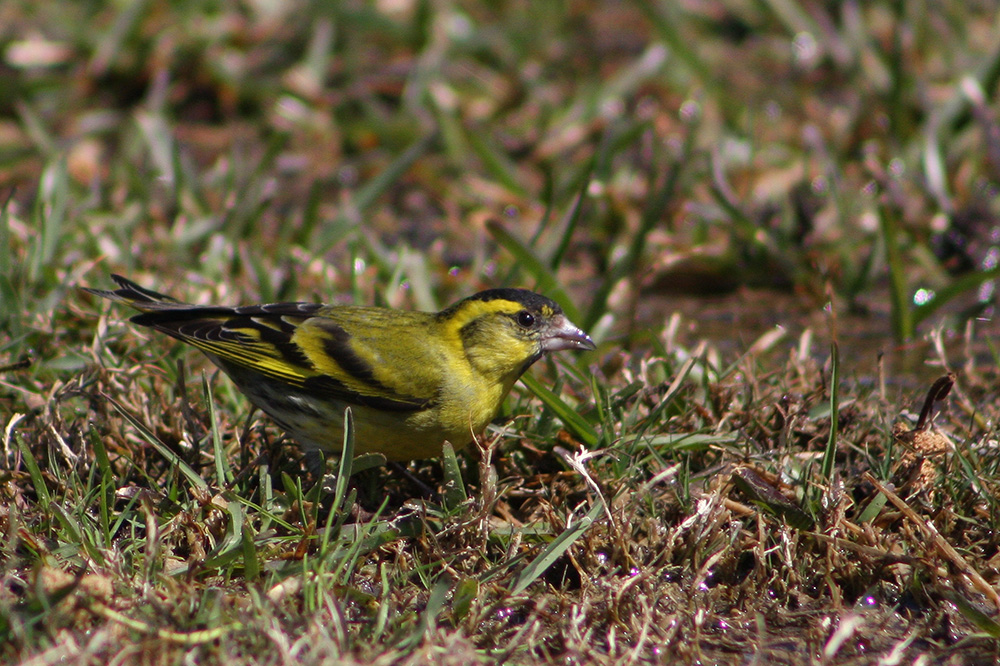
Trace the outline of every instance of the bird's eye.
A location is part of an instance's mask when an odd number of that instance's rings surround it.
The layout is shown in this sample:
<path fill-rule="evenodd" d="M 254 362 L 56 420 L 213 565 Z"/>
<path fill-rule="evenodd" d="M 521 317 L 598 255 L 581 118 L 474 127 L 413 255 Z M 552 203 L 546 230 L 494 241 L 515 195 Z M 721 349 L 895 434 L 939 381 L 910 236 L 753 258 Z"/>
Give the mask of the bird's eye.
<path fill-rule="evenodd" d="M 521 310 L 516 316 L 517 322 L 520 326 L 525 328 L 529 328 L 533 326 L 535 322 L 535 317 L 529 312 L 525 310 Z"/>

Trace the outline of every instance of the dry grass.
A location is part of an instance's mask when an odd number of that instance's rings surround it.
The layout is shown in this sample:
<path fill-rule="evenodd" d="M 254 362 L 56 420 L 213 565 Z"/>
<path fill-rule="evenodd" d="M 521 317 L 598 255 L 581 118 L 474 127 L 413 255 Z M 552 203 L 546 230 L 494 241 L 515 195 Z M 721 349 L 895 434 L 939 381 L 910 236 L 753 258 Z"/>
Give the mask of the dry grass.
<path fill-rule="evenodd" d="M 998 448 L 994 435 L 971 427 L 965 407 L 975 404 L 983 419 L 996 419 L 995 374 L 955 390 L 944 413 L 918 431 L 890 432 L 902 416 L 878 395 L 842 393 L 834 474 L 825 482 L 818 473 L 830 426 L 827 375 L 811 362 L 782 364 L 747 358 L 725 376 L 703 359 L 692 365 L 679 390 L 671 392 L 662 380 L 680 349 L 664 357 L 626 358 L 604 383 L 614 444 L 585 453 L 564 429 L 552 433 L 560 445 L 544 447 L 546 414 L 534 401 L 519 401 L 514 411 L 523 415 L 486 450 L 459 457 L 469 499 L 447 507 L 446 479 L 436 462 L 410 464 L 411 478 L 393 470 L 373 469 L 354 477 L 355 509 L 330 515 L 331 495 L 302 495 L 305 468 L 267 425 L 233 422 L 222 408 L 216 412 L 220 442 L 212 445 L 211 407 L 200 389 L 140 363 L 100 367 L 54 393 L 45 409 L 10 427 L 13 467 L 4 480 L 5 584 L 8 648 L 15 655 L 35 644 L 42 662 L 119 659 L 168 664 L 182 657 L 251 663 L 320 662 L 333 657 L 367 663 L 446 663 L 629 662 L 802 663 L 806 655 L 821 662 L 866 663 L 870 655 L 993 660 L 997 625 L 987 617 L 997 614 L 994 472 Z M 174 458 L 156 450 L 121 415 L 132 413 Z M 634 380 L 644 388 L 619 401 L 615 388 Z M 218 453 L 236 481 L 218 482 Z M 272 459 L 249 461 L 247 451 L 275 451 Z M 180 466 L 189 465 L 204 485 L 186 478 Z M 891 501 L 871 512 L 882 488 Z M 67 423 L 58 416 L 70 411 L 83 415 Z M 630 442 L 627 433 L 646 430 L 646 436 Z"/>

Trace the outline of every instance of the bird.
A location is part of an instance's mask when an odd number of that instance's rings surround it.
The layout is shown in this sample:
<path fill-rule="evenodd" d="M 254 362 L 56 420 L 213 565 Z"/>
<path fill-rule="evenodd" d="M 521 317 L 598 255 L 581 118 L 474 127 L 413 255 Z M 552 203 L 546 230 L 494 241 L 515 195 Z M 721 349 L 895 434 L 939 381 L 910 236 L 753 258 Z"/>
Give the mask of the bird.
<path fill-rule="evenodd" d="M 197 347 L 228 376 L 245 396 L 299 443 L 308 456 L 342 451 L 345 407 L 351 407 L 355 429 L 355 454 L 379 453 L 392 462 L 438 457 L 446 440 L 458 450 L 474 441 L 496 417 L 509 391 L 525 371 L 548 352 L 596 349 L 592 338 L 571 322 L 554 300 L 524 288 L 493 288 L 473 294 L 438 312 L 406 311 L 380 307 L 293 302 L 235 306 L 193 305 L 143 287 L 119 275 L 110 276 L 119 288 L 112 291 L 82 287 L 85 292 L 130 306 L 141 313 L 129 320 Z"/>

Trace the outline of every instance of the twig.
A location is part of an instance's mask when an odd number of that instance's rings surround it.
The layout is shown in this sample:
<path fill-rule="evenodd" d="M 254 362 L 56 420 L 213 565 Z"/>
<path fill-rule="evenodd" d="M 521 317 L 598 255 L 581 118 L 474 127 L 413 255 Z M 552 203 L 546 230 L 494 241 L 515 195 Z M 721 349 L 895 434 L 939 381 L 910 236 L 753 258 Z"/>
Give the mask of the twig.
<path fill-rule="evenodd" d="M 865 471 L 864 478 L 875 486 L 901 513 L 918 527 L 933 543 L 940 553 L 970 579 L 974 588 L 986 596 L 1000 609 L 1000 595 L 958 552 L 938 531 L 932 523 L 924 520 L 897 495 L 882 484 L 869 473 Z"/>

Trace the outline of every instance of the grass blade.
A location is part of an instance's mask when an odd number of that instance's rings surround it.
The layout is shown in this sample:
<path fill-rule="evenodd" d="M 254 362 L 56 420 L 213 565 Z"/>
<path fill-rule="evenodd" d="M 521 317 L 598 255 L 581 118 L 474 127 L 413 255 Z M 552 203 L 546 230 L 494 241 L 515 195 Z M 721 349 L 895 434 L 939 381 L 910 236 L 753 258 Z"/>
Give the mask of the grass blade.
<path fill-rule="evenodd" d="M 571 433 L 589 448 L 595 447 L 598 443 L 600 438 L 594 427 L 580 415 L 577 410 L 569 405 L 560 397 L 543 385 L 539 381 L 529 374 L 524 374 L 521 379 L 531 392 L 541 400 L 564 424 Z"/>
<path fill-rule="evenodd" d="M 800 530 L 811 530 L 814 526 L 814 522 L 811 517 L 796 504 L 790 500 L 751 468 L 747 467 L 742 467 L 734 471 L 731 478 L 735 485 L 746 495 L 750 498 L 751 502 L 765 511 L 784 520 L 789 525 Z"/>
<path fill-rule="evenodd" d="M 522 592 L 549 569 L 593 524 L 596 520 L 606 509 L 602 500 L 595 502 L 588 513 L 576 522 L 571 524 L 558 536 L 534 559 L 526 566 L 518 576 L 511 590 L 510 595 L 517 595 Z"/>
<path fill-rule="evenodd" d="M 898 341 L 904 341 L 912 338 L 914 331 L 914 323 L 905 276 L 906 268 L 903 264 L 903 258 L 899 247 L 900 237 L 896 220 L 896 213 L 883 206 L 879 208 L 880 228 L 885 245 L 886 261 L 890 275 L 891 316 L 893 332 Z"/>
<path fill-rule="evenodd" d="M 1000 624 L 984 612 L 976 607 L 956 590 L 945 590 L 945 597 L 954 604 L 962 616 L 986 635 L 994 639 L 1000 639 Z"/>
<path fill-rule="evenodd" d="M 912 316 L 914 327 L 926 319 L 939 309 L 960 295 L 977 288 L 984 283 L 988 281 L 1000 279 L 1000 266 L 986 270 L 973 272 L 960 276 L 943 288 L 935 291 L 934 296 L 926 302 L 914 308 Z"/>
<path fill-rule="evenodd" d="M 28 470 L 34 490 L 38 497 L 39 504 L 43 511 L 48 511 L 52 500 L 40 469 L 29 447 L 22 438 L 19 433 L 11 432 L 12 428 L 8 425 L 8 435 L 13 436 L 17 444 L 22 457 L 22 462 Z M 14 418 L 11 423 L 15 423 Z"/>
<path fill-rule="evenodd" d="M 221 487 L 233 482 L 233 475 L 223 446 L 211 384 L 206 374 L 202 374 L 203 388 L 210 418 L 210 429 L 213 447 L 213 454 L 216 470 L 217 482 Z"/>
<path fill-rule="evenodd" d="M 319 227 L 310 246 L 316 254 L 321 254 L 348 236 L 356 227 L 356 217 L 363 213 L 407 171 L 430 147 L 435 141 L 437 134 L 433 132 L 422 137 L 411 145 L 382 171 L 365 185 L 356 191 L 352 200 L 351 210 L 342 212 L 331 223 Z"/>
<path fill-rule="evenodd" d="M 831 346 L 830 408 L 830 415 L 831 421 L 829 434 L 821 465 L 821 474 L 824 481 L 828 482 L 831 478 L 836 457 L 838 434 L 839 408 L 839 347 L 835 341 Z"/>
<path fill-rule="evenodd" d="M 347 406 L 344 413 L 344 432 L 342 449 L 334 491 L 333 502 L 330 509 L 330 514 L 335 516 L 339 514 L 347 494 L 348 483 L 351 476 L 355 445 L 355 429 L 353 415 L 351 408 Z"/>
<path fill-rule="evenodd" d="M 518 265 L 523 269 L 536 281 L 535 288 L 539 292 L 544 293 L 560 304 L 569 319 L 575 321 L 579 320 L 579 312 L 564 290 L 560 287 L 557 279 L 554 274 L 534 252 L 509 232 L 498 221 L 492 220 L 487 223 L 487 229 L 497 243 L 503 247 L 514 256 Z"/>
<path fill-rule="evenodd" d="M 663 219 L 670 204 L 676 196 L 683 165 L 687 164 L 694 146 L 695 132 L 691 130 L 686 133 L 680 156 L 676 159 L 667 171 L 661 184 L 643 208 L 639 230 L 631 240 L 626 255 L 612 265 L 612 270 L 602 283 L 591 301 L 591 306 L 581 324 L 588 330 L 607 312 L 607 301 L 618 282 L 627 276 L 634 275 L 639 265 L 650 234 Z M 656 176 L 649 176 L 652 181 Z M 651 182 L 650 189 L 655 188 Z"/>
<path fill-rule="evenodd" d="M 521 197 L 527 197 L 528 193 L 518 179 L 516 166 L 502 150 L 486 137 L 485 131 L 481 128 L 474 128 L 466 132 L 466 137 L 471 148 L 482 161 L 488 172 L 492 174 L 504 187 Z"/>
<path fill-rule="evenodd" d="M 187 463 L 156 437 L 157 436 L 126 408 L 113 398 L 105 394 L 104 396 L 119 414 L 134 427 L 143 439 L 152 446 L 166 459 L 173 465 L 177 467 L 192 486 L 202 493 L 209 493 L 208 483 Z"/>
<path fill-rule="evenodd" d="M 444 475 L 444 487 L 443 504 L 446 511 L 451 511 L 469 499 L 467 494 L 454 448 L 450 443 L 445 441 L 441 459 Z"/>

